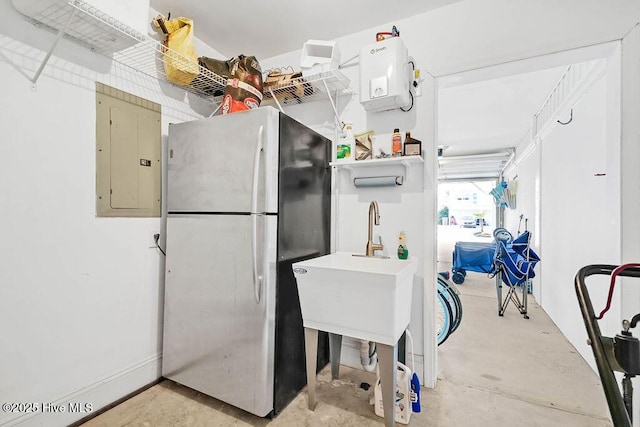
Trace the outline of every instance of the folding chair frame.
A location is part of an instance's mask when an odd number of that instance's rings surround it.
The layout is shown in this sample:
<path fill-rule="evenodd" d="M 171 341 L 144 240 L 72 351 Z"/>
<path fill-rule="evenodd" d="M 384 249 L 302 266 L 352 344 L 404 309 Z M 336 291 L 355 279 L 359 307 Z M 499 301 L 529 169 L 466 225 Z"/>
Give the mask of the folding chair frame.
<path fill-rule="evenodd" d="M 517 285 L 507 285 L 508 290 L 504 299 L 502 299 L 502 286 L 503 288 L 502 276 L 503 272 L 499 271 L 496 275 L 496 286 L 498 305 L 498 315 L 502 317 L 510 301 L 511 301 L 523 316 L 525 319 L 529 319 L 527 312 L 527 297 L 529 281 L 528 278 L 522 285 L 522 302 L 516 292 Z"/>
<path fill-rule="evenodd" d="M 532 269 L 540 259 L 529 247 L 530 241 L 530 236 L 527 231 L 526 242 L 521 241 L 517 243 L 520 247 L 515 258 L 511 256 L 504 241 L 496 239 L 496 250 L 494 260 L 494 266 L 496 281 L 496 288 L 498 304 L 498 315 L 502 317 L 509 303 L 512 302 L 525 319 L 529 319 L 527 312 L 527 297 L 530 279 L 533 275 Z M 508 289 L 505 299 L 502 298 L 502 289 L 503 283 L 507 285 Z M 522 301 L 516 292 L 516 286 L 522 286 Z M 519 265 L 518 263 L 518 254 L 523 257 Z M 519 239 L 526 238 L 522 234 Z M 523 266 L 525 267 L 524 271 L 519 268 Z M 511 247 L 515 248 L 515 244 Z"/>

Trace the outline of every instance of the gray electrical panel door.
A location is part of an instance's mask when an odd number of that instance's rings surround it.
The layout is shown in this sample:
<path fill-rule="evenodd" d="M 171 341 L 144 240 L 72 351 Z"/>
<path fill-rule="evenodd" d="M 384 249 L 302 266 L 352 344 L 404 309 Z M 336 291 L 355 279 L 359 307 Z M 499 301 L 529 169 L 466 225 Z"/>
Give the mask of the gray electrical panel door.
<path fill-rule="evenodd" d="M 96 148 L 97 174 L 96 178 L 97 200 L 97 215 L 117 217 L 159 217 L 161 213 L 161 116 L 159 105 L 98 83 L 96 97 L 97 101 L 96 106 L 97 117 L 96 122 Z"/>

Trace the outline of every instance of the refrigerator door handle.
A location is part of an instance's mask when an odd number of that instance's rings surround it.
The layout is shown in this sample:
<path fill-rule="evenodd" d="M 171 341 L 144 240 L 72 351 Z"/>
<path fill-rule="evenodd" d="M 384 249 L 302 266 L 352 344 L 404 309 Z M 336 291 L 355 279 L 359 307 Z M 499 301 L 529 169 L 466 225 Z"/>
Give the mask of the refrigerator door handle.
<path fill-rule="evenodd" d="M 253 178 L 252 187 L 251 205 L 252 227 L 252 255 L 253 277 L 254 291 L 256 304 L 259 304 L 261 299 L 262 277 L 258 272 L 257 239 L 257 226 L 258 216 L 262 214 L 257 212 L 258 192 L 260 173 L 260 160 L 263 149 L 263 136 L 264 126 L 261 125 L 258 132 L 258 141 L 254 158 Z"/>
<path fill-rule="evenodd" d="M 251 214 L 252 220 L 252 254 L 253 276 L 254 292 L 255 296 L 256 304 L 259 304 L 261 300 L 261 293 L 263 276 L 258 274 L 258 269 L 257 238 L 257 224 L 258 218 L 263 215 L 255 214 Z"/>
<path fill-rule="evenodd" d="M 259 213 L 257 212 L 259 181 L 260 183 L 260 163 L 261 155 L 263 151 L 263 135 L 264 127 L 265 126 L 261 125 L 258 132 L 258 141 L 254 155 L 253 176 L 252 184 L 251 203 L 251 213 L 254 214 Z"/>

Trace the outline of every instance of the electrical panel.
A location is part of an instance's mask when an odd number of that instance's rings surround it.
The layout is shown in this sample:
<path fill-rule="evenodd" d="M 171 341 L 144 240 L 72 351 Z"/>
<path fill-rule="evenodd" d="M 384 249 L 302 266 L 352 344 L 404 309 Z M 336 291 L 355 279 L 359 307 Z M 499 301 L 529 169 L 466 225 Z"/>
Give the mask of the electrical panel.
<path fill-rule="evenodd" d="M 161 114 L 159 105 L 98 83 L 96 98 L 96 133 L 96 162 L 97 215 L 111 217 L 159 217 L 161 213 L 161 128 L 160 124 Z"/>

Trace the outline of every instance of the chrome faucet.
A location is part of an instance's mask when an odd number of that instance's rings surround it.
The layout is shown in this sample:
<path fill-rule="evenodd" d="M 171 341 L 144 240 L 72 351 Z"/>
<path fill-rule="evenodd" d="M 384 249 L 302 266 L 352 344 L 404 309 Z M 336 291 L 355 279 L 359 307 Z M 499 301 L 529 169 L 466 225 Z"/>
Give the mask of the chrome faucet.
<path fill-rule="evenodd" d="M 379 213 L 378 205 L 376 201 L 372 201 L 369 206 L 368 223 L 368 240 L 366 246 L 366 256 L 374 256 L 374 252 L 377 250 L 383 250 L 383 245 L 381 241 L 377 244 L 373 242 L 373 225 L 379 225 L 380 218 Z M 372 220 L 374 221 L 372 224 Z"/>

